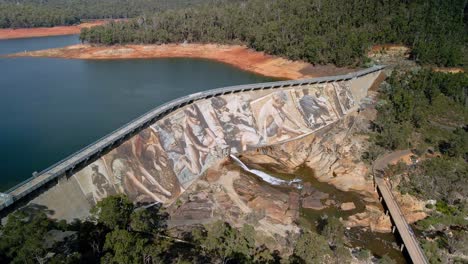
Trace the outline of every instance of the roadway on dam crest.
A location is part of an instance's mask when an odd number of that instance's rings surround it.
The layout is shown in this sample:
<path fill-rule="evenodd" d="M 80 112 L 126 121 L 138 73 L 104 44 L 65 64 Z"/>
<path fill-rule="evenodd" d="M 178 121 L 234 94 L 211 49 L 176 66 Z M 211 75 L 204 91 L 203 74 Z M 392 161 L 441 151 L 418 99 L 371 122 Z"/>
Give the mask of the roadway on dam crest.
<path fill-rule="evenodd" d="M 374 66 L 374 67 L 345 75 L 315 78 L 289 81 L 285 81 L 228 87 L 198 93 L 180 98 L 165 104 L 147 113 L 105 137 L 99 140 L 80 151 L 57 163 L 44 171 L 8 190 L 0 201 L 0 210 L 13 205 L 24 197 L 50 183 L 65 175 L 70 176 L 77 172 L 91 163 L 96 159 L 101 157 L 104 152 L 112 150 L 140 131 L 146 128 L 157 121 L 174 114 L 177 110 L 186 108 L 196 102 L 206 101 L 216 97 L 220 98 L 226 96 L 237 94 L 242 95 L 262 93 L 265 94 L 281 90 L 297 90 L 319 85 L 348 82 L 352 91 L 347 91 L 355 97 L 356 104 L 352 108 L 356 108 L 359 101 L 366 96 L 367 90 L 372 84 L 383 68 L 382 66 Z M 342 115 L 343 105 L 335 105 L 335 116 Z M 312 130 L 303 123 L 304 128 L 300 131 L 310 133 Z M 280 142 L 262 142 L 263 145 Z M 338 88 L 328 87 L 333 94 L 333 89 L 342 89 Z M 289 102 L 293 102 L 292 98 L 288 95 Z M 258 105 L 264 102 L 253 102 Z M 298 120 L 303 118 L 297 117 Z M 322 90 L 326 88 L 321 87 Z"/>
<path fill-rule="evenodd" d="M 51 167 L 9 190 L 0 196 L 0 214 L 3 216 L 23 205 L 29 203 L 47 207 L 53 212 L 52 218 L 69 220 L 86 217 L 89 209 L 99 200 L 111 194 L 126 193 L 132 201 L 172 203 L 215 162 L 229 155 L 264 146 L 277 145 L 312 134 L 324 127 L 334 124 L 351 112 L 358 110 L 369 89 L 378 78 L 384 66 L 376 66 L 345 75 L 227 87 L 194 94 L 180 98 L 158 107 Z M 414 263 L 426 263 L 424 256 L 413 233 L 401 213 L 399 207 L 384 180 L 376 176 L 376 183 L 410 255 Z"/>

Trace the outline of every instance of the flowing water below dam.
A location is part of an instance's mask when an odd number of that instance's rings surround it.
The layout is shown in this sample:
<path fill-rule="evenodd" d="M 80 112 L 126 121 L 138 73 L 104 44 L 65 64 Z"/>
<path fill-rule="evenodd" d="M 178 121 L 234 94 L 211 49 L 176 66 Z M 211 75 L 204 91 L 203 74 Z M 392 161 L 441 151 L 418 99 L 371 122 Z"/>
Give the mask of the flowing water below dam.
<path fill-rule="evenodd" d="M 270 184 L 278 188 L 285 188 L 286 190 L 292 188 L 302 190 L 304 185 L 312 188 L 312 195 L 316 197 L 317 209 L 313 209 L 301 207 L 300 217 L 299 222 L 301 226 L 315 232 L 319 232 L 325 219 L 329 217 L 334 217 L 345 220 L 350 216 L 364 211 L 366 204 L 362 197 L 359 193 L 352 191 L 342 191 L 330 184 L 325 182 L 321 182 L 316 179 L 314 170 L 306 166 L 302 166 L 293 173 L 281 173 L 265 165 L 261 165 L 255 164 L 255 167 L 261 167 L 261 169 L 251 169 L 252 164 L 245 164 L 237 157 L 231 155 L 231 158 L 244 170 L 258 177 L 266 184 Z M 354 248 L 363 248 L 371 251 L 374 255 L 379 257 L 387 255 L 393 259 L 398 263 L 406 263 L 405 259 L 398 247 L 395 237 L 392 233 L 371 232 L 369 228 L 354 227 L 345 229 L 345 235 L 347 239 L 348 245 Z M 355 209 L 344 211 L 338 205 L 344 203 L 352 203 L 355 205 Z M 332 200 L 332 204 L 326 205 L 326 203 Z"/>

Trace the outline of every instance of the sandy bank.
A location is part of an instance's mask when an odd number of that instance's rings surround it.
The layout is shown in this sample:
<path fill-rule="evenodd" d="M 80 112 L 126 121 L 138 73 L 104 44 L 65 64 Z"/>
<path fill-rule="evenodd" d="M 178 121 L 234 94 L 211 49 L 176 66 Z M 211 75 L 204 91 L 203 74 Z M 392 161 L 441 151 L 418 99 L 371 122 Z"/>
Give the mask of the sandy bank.
<path fill-rule="evenodd" d="M 262 52 L 256 52 L 244 46 L 236 45 L 196 44 L 178 44 L 156 45 L 133 45 L 111 46 L 100 46 L 82 45 L 74 45 L 62 48 L 44 50 L 20 53 L 9 55 L 9 57 L 48 57 L 78 59 L 119 59 L 150 58 L 197 58 L 210 59 L 229 64 L 244 70 L 267 76 L 288 79 L 298 79 L 302 78 L 343 74 L 348 73 L 355 70 L 347 68 L 339 68 L 330 65 L 324 66 L 314 66 L 308 63 L 299 61 L 292 61 L 282 58 L 268 55 Z"/>
<path fill-rule="evenodd" d="M 0 39 L 12 39 L 21 38 L 40 37 L 51 36 L 66 35 L 79 34 L 82 28 L 87 28 L 95 26 L 101 25 L 107 22 L 106 20 L 99 20 L 91 22 L 83 23 L 73 26 L 67 26 L 45 27 L 31 28 L 9 29 L 11 28 L 4 29 L 0 29 Z"/>

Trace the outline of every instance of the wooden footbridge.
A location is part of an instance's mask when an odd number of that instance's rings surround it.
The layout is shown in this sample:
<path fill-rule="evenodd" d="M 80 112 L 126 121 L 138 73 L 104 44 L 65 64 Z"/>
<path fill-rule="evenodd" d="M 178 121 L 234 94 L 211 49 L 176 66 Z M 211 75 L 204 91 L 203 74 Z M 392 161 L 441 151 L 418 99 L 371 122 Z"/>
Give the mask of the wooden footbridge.
<path fill-rule="evenodd" d="M 386 179 L 381 176 L 383 170 L 391 160 L 394 160 L 397 156 L 407 155 L 409 151 L 399 151 L 382 157 L 376 160 L 373 168 L 375 189 L 378 193 L 381 201 L 386 211 L 386 214 L 389 214 L 393 225 L 392 232 L 398 231 L 402 241 L 401 247 L 401 251 L 406 250 L 410 259 L 411 259 L 412 263 L 421 264 L 429 263 L 425 256 L 415 235 L 412 229 L 407 222 L 392 192 Z"/>

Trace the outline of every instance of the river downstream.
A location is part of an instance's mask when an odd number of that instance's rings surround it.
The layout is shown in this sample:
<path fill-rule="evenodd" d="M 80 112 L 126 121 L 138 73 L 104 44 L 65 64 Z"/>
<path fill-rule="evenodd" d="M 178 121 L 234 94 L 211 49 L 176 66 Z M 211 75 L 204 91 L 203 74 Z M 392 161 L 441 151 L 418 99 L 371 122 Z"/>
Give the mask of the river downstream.
<path fill-rule="evenodd" d="M 342 191 L 338 189 L 331 184 L 318 181 L 315 175 L 314 170 L 303 165 L 293 173 L 280 173 L 265 165 L 261 165 L 262 170 L 253 170 L 259 171 L 278 181 L 283 181 L 288 182 L 297 181 L 301 181 L 301 190 L 307 186 L 312 190 L 312 197 L 315 197 L 316 203 L 316 208 L 307 208 L 301 206 L 298 224 L 303 228 L 318 232 L 323 228 L 322 224 L 327 218 L 332 217 L 345 220 L 352 215 L 360 213 L 365 210 L 366 203 L 358 192 L 350 191 Z M 354 250 L 362 248 L 369 250 L 374 255 L 380 257 L 387 255 L 397 263 L 402 264 L 406 263 L 404 256 L 398 249 L 397 242 L 393 233 L 386 233 L 372 232 L 367 228 L 355 227 L 345 229 L 344 235 L 346 245 Z M 339 205 L 344 203 L 353 203 L 356 208 L 349 210 L 342 210 Z M 277 188 L 297 188 L 294 186 L 281 185 L 283 186 L 274 186 Z M 272 183 L 266 181 L 261 177 L 253 173 L 267 185 Z M 241 168 L 245 170 L 250 165 L 240 164 Z M 252 168 L 247 171 L 251 173 Z"/>

